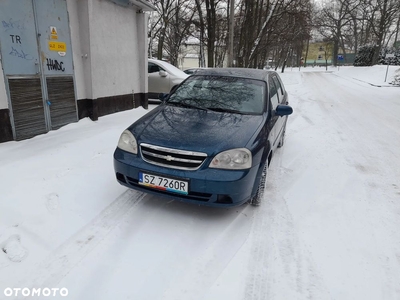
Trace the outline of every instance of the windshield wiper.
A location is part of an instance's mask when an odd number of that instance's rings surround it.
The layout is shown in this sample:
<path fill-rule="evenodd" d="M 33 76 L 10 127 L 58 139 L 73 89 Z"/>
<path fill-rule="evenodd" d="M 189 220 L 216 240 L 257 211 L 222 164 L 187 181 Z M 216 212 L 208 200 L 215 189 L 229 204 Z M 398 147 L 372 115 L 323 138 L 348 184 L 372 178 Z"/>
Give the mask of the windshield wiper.
<path fill-rule="evenodd" d="M 239 114 L 245 114 L 245 113 L 238 110 L 224 108 L 216 107 L 208 107 L 208 109 L 213 111 L 220 112 L 234 113 Z"/>
<path fill-rule="evenodd" d="M 180 102 L 176 102 L 172 101 L 171 102 L 167 102 L 167 104 L 169 104 L 175 106 L 187 108 L 191 108 L 203 110 L 207 110 L 207 108 L 200 107 L 193 105 L 185 103 Z"/>

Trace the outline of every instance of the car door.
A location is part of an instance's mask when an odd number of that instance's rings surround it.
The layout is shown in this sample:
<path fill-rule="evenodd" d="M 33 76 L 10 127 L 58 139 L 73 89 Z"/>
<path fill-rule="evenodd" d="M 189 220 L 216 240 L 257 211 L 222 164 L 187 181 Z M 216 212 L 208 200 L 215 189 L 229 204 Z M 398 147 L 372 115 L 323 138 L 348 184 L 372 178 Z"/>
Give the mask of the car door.
<path fill-rule="evenodd" d="M 277 95 L 279 100 L 278 100 L 280 105 L 287 105 L 288 103 L 288 99 L 287 94 L 284 89 L 283 85 L 280 80 L 276 74 L 275 73 L 272 77 L 274 83 L 277 90 Z M 283 133 L 285 128 L 288 116 L 281 116 L 278 121 L 279 125 L 279 128 L 277 128 L 277 138 L 279 142 L 279 139 Z"/>
<path fill-rule="evenodd" d="M 148 88 L 149 98 L 154 98 L 154 97 L 158 98 L 158 94 L 163 93 L 169 93 L 170 91 L 170 74 L 158 64 L 152 62 L 148 62 Z M 160 71 L 164 71 L 167 76 L 162 76 L 160 75 Z"/>
<path fill-rule="evenodd" d="M 282 118 L 276 115 L 275 111 L 277 107 L 280 103 L 279 102 L 278 89 L 277 91 L 276 85 L 271 75 L 268 80 L 270 105 L 269 112 L 271 116 L 271 121 L 270 119 L 271 126 L 272 128 L 270 133 L 271 137 L 272 145 L 272 149 L 274 149 L 278 146 L 279 140 L 279 133 L 281 132 L 282 124 Z"/>

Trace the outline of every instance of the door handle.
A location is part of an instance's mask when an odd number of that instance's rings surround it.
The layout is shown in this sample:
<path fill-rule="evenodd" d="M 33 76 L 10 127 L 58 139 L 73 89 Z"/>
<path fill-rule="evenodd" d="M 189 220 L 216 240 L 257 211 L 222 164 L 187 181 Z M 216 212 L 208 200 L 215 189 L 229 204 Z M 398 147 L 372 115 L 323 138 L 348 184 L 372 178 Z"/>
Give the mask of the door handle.
<path fill-rule="evenodd" d="M 35 64 L 36 74 L 39 74 L 39 64 L 37 60 L 35 60 Z"/>

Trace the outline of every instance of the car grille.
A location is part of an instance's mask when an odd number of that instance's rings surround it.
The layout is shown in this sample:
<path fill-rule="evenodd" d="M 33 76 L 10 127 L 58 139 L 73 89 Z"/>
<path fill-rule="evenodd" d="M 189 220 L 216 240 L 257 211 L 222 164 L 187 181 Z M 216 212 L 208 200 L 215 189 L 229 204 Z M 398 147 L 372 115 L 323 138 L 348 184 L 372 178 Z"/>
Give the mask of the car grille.
<path fill-rule="evenodd" d="M 206 153 L 197 152 L 174 149 L 156 146 L 148 144 L 143 143 L 140 145 L 142 158 L 147 162 L 153 164 L 166 167 L 178 169 L 189 170 L 195 170 L 199 168 L 203 163 L 207 157 Z"/>

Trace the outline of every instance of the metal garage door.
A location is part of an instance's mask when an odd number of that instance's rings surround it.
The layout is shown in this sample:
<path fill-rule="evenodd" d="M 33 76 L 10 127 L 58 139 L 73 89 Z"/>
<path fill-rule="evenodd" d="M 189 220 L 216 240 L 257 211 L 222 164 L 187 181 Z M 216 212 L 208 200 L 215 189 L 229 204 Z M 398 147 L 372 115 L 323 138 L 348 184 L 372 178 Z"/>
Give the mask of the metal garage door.
<path fill-rule="evenodd" d="M 38 134 L 45 133 L 47 132 L 45 120 L 41 86 L 39 78 L 12 78 L 8 80 L 10 96 L 12 100 L 15 131 L 16 133 L 15 139 L 20 140 L 30 138 Z"/>
<path fill-rule="evenodd" d="M 2 0 L 0 12 L 0 39 L 2 63 L 9 95 L 9 105 L 14 137 L 17 140 L 29 138 L 78 120 L 74 83 L 74 77 L 67 5 L 65 0 Z"/>

